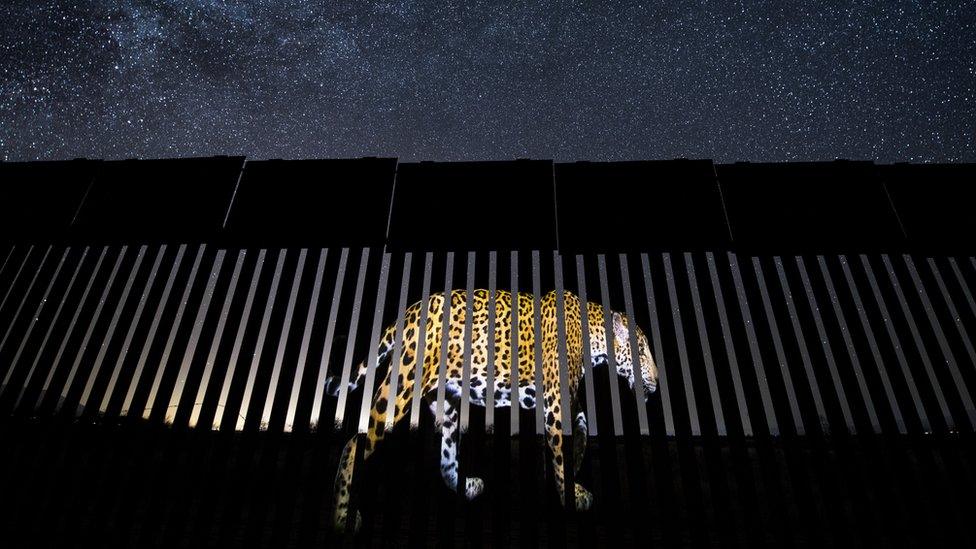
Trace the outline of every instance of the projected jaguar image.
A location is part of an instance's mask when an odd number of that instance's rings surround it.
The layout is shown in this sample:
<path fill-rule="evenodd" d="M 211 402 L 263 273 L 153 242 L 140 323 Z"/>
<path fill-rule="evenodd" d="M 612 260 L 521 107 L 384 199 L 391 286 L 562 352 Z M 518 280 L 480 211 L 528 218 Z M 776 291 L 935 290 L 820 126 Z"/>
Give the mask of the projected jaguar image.
<path fill-rule="evenodd" d="M 409 413 L 414 394 L 418 356 L 423 356 L 420 392 L 441 429 L 440 473 L 448 488 L 458 492 L 458 454 L 459 412 L 465 391 L 471 404 L 479 406 L 511 407 L 514 399 L 522 409 L 534 409 L 537 403 L 534 355 L 536 332 L 533 294 L 499 291 L 494 294 L 494 371 L 489 379 L 489 292 L 480 288 L 469 297 L 465 291 L 451 291 L 450 314 L 445 331 L 444 294 L 432 294 L 425 312 L 421 301 L 406 309 L 398 372 L 393 373 L 396 326 L 387 327 L 378 343 L 377 387 L 373 395 L 363 457 L 367 460 L 387 432 Z M 580 299 L 569 291 L 560 296 L 553 290 L 540 299 L 543 404 L 546 439 L 560 501 L 565 502 L 564 448 L 562 434 L 564 415 L 561 407 L 560 364 L 566 364 L 574 432 L 573 464 L 577 468 L 581 464 L 587 437 L 587 420 L 576 394 L 583 374 L 584 349 Z M 657 389 L 658 371 L 643 331 L 635 327 L 640 370 L 638 381 L 631 349 L 631 334 L 626 316 L 616 312 L 606 319 L 601 304 L 586 303 L 590 358 L 594 367 L 609 364 L 607 329 L 612 330 L 614 359 L 618 375 L 642 392 L 645 400 Z M 335 482 L 333 520 L 336 530 L 357 529 L 362 521 L 359 510 L 348 524 L 357 441 L 356 435 L 344 446 Z M 573 485 L 576 511 L 588 510 L 593 503 L 593 495 L 580 484 Z M 467 501 L 475 498 L 486 488 L 481 478 L 467 477 L 462 492 Z M 513 374 L 512 307 L 518 306 L 518 371 Z M 362 361 L 346 387 L 355 390 L 368 376 L 368 363 Z M 558 307 L 565 307 L 565 362 L 560 358 Z M 446 351 L 442 409 L 438 409 L 439 376 L 442 356 Z M 330 376 L 325 390 L 337 396 L 343 382 Z M 468 309 L 472 315 L 469 354 L 466 349 L 465 323 Z M 512 394 L 513 376 L 517 374 L 517 394 Z M 385 363 L 391 364 L 384 376 L 378 372 Z M 465 355 L 470 355 L 470 364 L 465 369 Z"/>

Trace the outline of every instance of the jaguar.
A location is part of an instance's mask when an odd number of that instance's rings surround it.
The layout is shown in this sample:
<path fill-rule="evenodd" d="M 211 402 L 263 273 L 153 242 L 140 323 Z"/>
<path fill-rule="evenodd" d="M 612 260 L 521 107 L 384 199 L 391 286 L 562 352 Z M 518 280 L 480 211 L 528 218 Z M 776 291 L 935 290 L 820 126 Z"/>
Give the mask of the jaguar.
<path fill-rule="evenodd" d="M 388 362 L 392 363 L 373 393 L 362 457 L 369 460 L 386 433 L 409 414 L 417 380 L 417 360 L 422 360 L 419 392 L 440 427 L 440 474 L 448 488 L 457 492 L 459 479 L 457 449 L 462 391 L 466 391 L 471 405 L 535 409 L 537 403 L 535 367 L 535 299 L 533 293 L 476 290 L 469 297 L 464 290 L 432 294 L 426 302 L 416 302 L 405 310 L 399 361 L 392 361 L 398 331 L 395 324 L 386 328 L 378 345 L 375 372 Z M 578 469 L 584 453 L 587 435 L 587 420 L 577 393 L 583 373 L 582 311 L 585 305 L 591 365 L 597 367 L 608 365 L 611 347 L 617 373 L 635 390 L 642 390 L 644 400 L 657 389 L 658 370 L 642 329 L 635 327 L 639 365 L 633 361 L 628 316 L 612 311 L 608 319 L 601 304 L 590 302 L 584 304 L 570 291 L 563 292 L 562 301 L 554 290 L 539 299 L 545 435 L 560 501 L 566 502 L 563 439 L 564 411 L 561 404 L 560 369 L 561 364 L 557 307 L 563 307 L 565 323 L 565 352 L 573 434 L 573 462 Z M 356 452 L 361 437 L 353 435 L 341 453 L 334 489 L 333 524 L 341 532 L 347 527 Z M 349 391 L 357 389 L 369 373 L 367 361 L 362 361 L 347 381 L 335 376 L 326 378 L 326 393 L 337 396 L 344 383 Z M 588 510 L 593 503 L 593 494 L 576 482 L 573 491 L 576 511 Z M 471 501 L 486 489 L 482 478 L 466 477 L 462 496 Z M 465 325 L 469 298 L 472 317 L 467 381 L 464 377 L 466 349 Z M 517 307 L 518 350 L 512 351 L 512 307 Z M 489 343 L 494 345 L 494 365 L 492 380 L 488 372 Z M 489 334 L 489 308 L 494 305 L 494 334 Z M 358 529 L 362 518 L 357 510 L 352 527 Z M 443 382 L 443 401 L 436 398 Z M 608 347 L 608 333 L 612 333 L 613 345 Z M 449 315 L 446 329 L 443 315 Z"/>

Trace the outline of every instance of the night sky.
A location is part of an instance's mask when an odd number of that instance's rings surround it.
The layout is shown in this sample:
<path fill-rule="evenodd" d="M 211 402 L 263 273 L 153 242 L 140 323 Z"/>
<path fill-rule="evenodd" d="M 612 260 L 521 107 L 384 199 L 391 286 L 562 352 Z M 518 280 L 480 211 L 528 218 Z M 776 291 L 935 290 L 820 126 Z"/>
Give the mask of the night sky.
<path fill-rule="evenodd" d="M 504 159 L 522 157 L 580 160 L 656 159 L 680 157 L 762 161 L 860 159 L 883 161 L 976 161 L 976 2 L 845 2 L 755 1 L 645 2 L 641 3 L 556 1 L 535 3 L 419 1 L 415 2 L 229 1 L 50 2 L 41 0 L 3 0 L 0 13 L 0 157 L 9 160 L 245 154 L 252 158 L 397 156 L 404 160 Z"/>

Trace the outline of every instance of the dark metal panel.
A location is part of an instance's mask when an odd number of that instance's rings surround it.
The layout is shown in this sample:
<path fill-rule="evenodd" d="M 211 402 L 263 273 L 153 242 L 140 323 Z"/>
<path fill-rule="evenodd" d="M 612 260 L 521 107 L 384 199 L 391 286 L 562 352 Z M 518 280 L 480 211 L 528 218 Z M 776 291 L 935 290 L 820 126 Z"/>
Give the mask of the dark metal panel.
<path fill-rule="evenodd" d="M 701 346 L 711 402 L 716 424 L 716 430 L 719 436 L 723 437 L 727 435 L 727 431 L 712 354 L 707 327 L 704 317 L 703 306 L 698 286 L 692 253 L 685 253 L 684 258 L 691 294 L 695 318 L 699 336 L 699 341 Z"/>
<path fill-rule="evenodd" d="M 800 410 L 798 401 L 789 369 L 788 362 L 782 341 L 778 324 L 776 320 L 761 264 L 758 257 L 752 257 L 753 268 L 759 288 L 760 296 L 773 340 L 774 347 L 788 400 L 796 434 L 800 436 L 805 435 L 805 428 Z"/>
<path fill-rule="evenodd" d="M 713 252 L 706 252 L 706 259 L 719 315 L 720 323 L 735 394 L 743 429 L 744 436 L 749 437 L 753 436 L 753 432 L 736 355 L 723 293 L 718 275 L 716 262 Z"/>
<path fill-rule="evenodd" d="M 241 272 L 247 252 L 244 250 L 240 250 L 231 277 L 230 284 L 225 296 L 218 320 L 218 322 L 205 365 L 204 370 L 193 405 L 189 421 L 189 427 L 197 427 L 206 394 L 212 375 L 213 369 L 224 332 L 229 313 L 239 281 Z"/>

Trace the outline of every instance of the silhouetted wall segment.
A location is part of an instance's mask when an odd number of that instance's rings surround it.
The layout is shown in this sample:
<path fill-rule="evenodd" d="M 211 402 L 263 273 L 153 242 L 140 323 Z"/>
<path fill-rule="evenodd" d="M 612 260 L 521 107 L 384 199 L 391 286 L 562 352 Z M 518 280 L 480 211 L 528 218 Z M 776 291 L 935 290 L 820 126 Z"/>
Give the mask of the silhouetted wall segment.
<path fill-rule="evenodd" d="M 193 159 L 0 163 L 0 537 L 11 545 L 320 546 L 336 543 L 535 545 L 972 545 L 976 495 L 973 471 L 976 422 L 976 225 L 969 211 L 976 202 L 976 166 L 850 162 L 715 165 L 707 160 L 557 163 L 539 160 L 398 163 L 396 159 L 270 160 L 218 157 Z M 335 534 L 331 524 L 333 478 L 346 440 L 366 429 L 373 388 L 387 371 L 377 358 L 376 339 L 391 324 L 400 351 L 405 307 L 434 292 L 475 288 L 523 291 L 537 298 L 558 287 L 619 312 L 643 330 L 659 370 L 658 388 L 645 403 L 607 367 L 588 369 L 576 397 L 588 421 L 588 448 L 580 464 L 567 454 L 567 474 L 593 492 L 597 504 L 587 513 L 561 510 L 541 435 L 543 410 L 484 409 L 460 398 L 459 476 L 484 478 L 486 491 L 471 503 L 446 490 L 439 476 L 440 438 L 426 405 L 417 404 L 368 461 L 358 445 L 352 501 L 364 520 L 359 534 Z M 327 377 L 353 374 L 365 359 L 366 381 L 333 397 L 324 390 Z M 565 423 L 567 449 L 580 436 Z"/>

